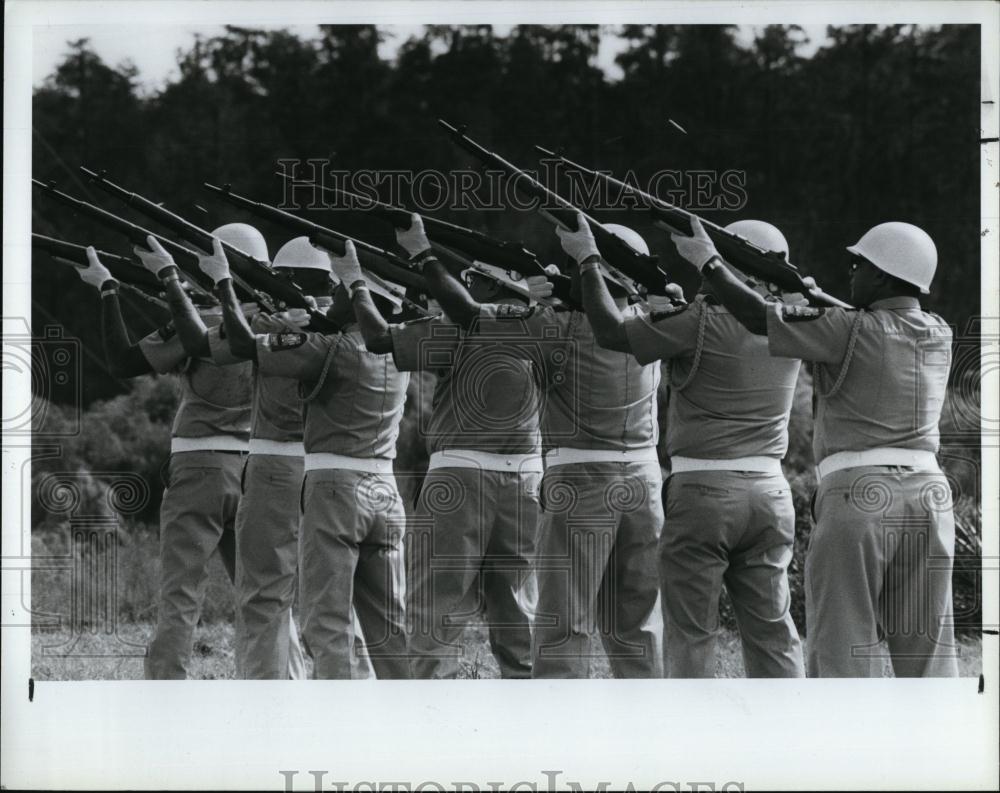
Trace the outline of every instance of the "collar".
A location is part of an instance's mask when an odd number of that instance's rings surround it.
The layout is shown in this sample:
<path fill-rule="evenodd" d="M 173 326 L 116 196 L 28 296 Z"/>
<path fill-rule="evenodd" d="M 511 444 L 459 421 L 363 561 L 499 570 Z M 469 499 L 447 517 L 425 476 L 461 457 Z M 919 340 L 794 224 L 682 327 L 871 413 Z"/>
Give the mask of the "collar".
<path fill-rule="evenodd" d="M 886 298 L 875 301 L 868 306 L 869 310 L 884 309 L 890 310 L 899 309 L 913 309 L 920 310 L 920 304 L 917 298 L 905 296 L 894 297 Z"/>

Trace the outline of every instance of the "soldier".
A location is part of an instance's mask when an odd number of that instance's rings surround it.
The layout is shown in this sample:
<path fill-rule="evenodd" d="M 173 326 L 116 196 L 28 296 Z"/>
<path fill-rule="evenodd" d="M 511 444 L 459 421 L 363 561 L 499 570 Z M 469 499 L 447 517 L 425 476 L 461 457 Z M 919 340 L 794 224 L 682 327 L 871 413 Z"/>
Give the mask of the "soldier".
<path fill-rule="evenodd" d="M 430 459 L 410 533 L 408 568 L 407 609 L 413 629 L 410 636 L 411 668 L 414 678 L 454 678 L 458 676 L 463 622 L 471 615 L 485 610 L 492 652 L 505 679 L 531 677 L 531 635 L 525 588 L 530 570 L 538 518 L 538 489 L 542 471 L 538 418 L 538 393 L 533 366 L 498 340 L 471 336 L 443 316 L 390 326 L 376 309 L 366 289 L 353 291 L 354 310 L 369 351 L 391 355 L 400 371 L 434 370 L 437 374 L 430 419 L 425 431 Z M 465 274 L 474 300 L 521 306 L 528 304 L 507 273 L 494 280 L 469 269 Z M 333 260 L 340 282 L 351 285 L 364 281 L 352 243 L 345 257 Z"/>
<path fill-rule="evenodd" d="M 343 284 L 337 288 L 328 315 L 342 332 L 330 335 L 302 329 L 256 334 L 240 317 L 224 253 L 219 246 L 212 260 L 201 265 L 221 288 L 228 344 L 234 356 L 256 360 L 260 377 L 280 377 L 300 380 L 305 391 L 303 508 L 299 546 L 299 585 L 305 643 L 314 661 L 314 678 L 347 679 L 358 676 L 352 615 L 355 609 L 367 642 L 369 658 L 379 679 L 409 677 L 404 630 L 402 537 L 405 519 L 392 468 L 409 375 L 396 371 L 389 356 L 369 353 L 353 320 L 350 296 Z M 387 303 L 382 310 L 391 311 L 398 303 Z"/>
<path fill-rule="evenodd" d="M 397 231 L 397 240 L 422 270 L 447 315 L 463 327 L 510 338 L 511 349 L 519 350 L 540 365 L 545 392 L 541 423 L 546 454 L 541 493 L 542 514 L 537 562 L 539 597 L 533 652 L 532 677 L 575 678 L 590 676 L 590 636 L 600 618 L 602 642 L 616 677 L 660 677 L 662 669 L 660 624 L 655 606 L 658 594 L 655 552 L 663 517 L 659 500 L 660 472 L 655 446 L 657 428 L 655 395 L 659 377 L 658 366 L 640 366 L 633 357 L 599 348 L 584 313 L 565 307 L 479 303 L 433 257 L 419 217 L 415 215 L 408 231 Z M 634 248 L 645 249 L 639 235 L 622 227 L 618 231 Z"/>
<path fill-rule="evenodd" d="M 206 357 L 190 357 L 173 323 L 132 345 L 118 303 L 118 284 L 101 264 L 93 248 L 88 248 L 89 267 L 80 271 L 81 278 L 101 291 L 102 334 L 110 368 L 117 376 L 134 377 L 144 374 L 178 372 L 182 386 L 180 403 L 173 424 L 167 487 L 163 495 L 160 513 L 160 547 L 161 579 L 155 635 L 147 650 L 144 667 L 146 679 L 183 679 L 187 676 L 194 631 L 205 594 L 208 561 L 217 548 L 230 580 L 235 578 L 235 518 L 240 495 L 240 475 L 248 447 L 250 424 L 251 366 L 222 369 Z M 190 325 L 222 322 L 218 308 L 196 310 L 182 288 L 177 268 L 153 236 L 148 239 L 149 249 L 134 248 L 145 266 L 160 276 L 174 317 L 190 313 Z"/>
<path fill-rule="evenodd" d="M 849 249 L 852 310 L 770 304 L 728 272 L 700 223 L 693 223 L 692 237 L 672 236 L 680 254 L 700 270 L 723 303 L 753 334 L 766 335 L 771 354 L 814 362 L 814 450 L 819 485 L 814 499 L 815 520 L 806 559 L 807 670 L 810 676 L 881 676 L 883 664 L 878 642 L 885 638 L 896 676 L 953 676 L 957 674 L 952 625 L 951 570 L 954 548 L 954 523 L 949 486 L 934 457 L 939 445 L 938 424 L 946 390 L 951 356 L 951 330 L 940 317 L 921 310 L 918 295 L 927 294 L 938 262 L 935 244 L 925 232 L 909 223 L 889 222 L 874 227 Z"/>
<path fill-rule="evenodd" d="M 666 677 L 714 677 L 719 595 L 725 584 L 739 625 L 747 675 L 751 677 L 803 677 L 801 643 L 791 616 L 787 570 L 794 542 L 794 515 L 791 493 L 780 464 L 788 446 L 788 422 L 800 363 L 797 359 L 769 357 L 766 339 L 749 333 L 718 301 L 708 283 L 694 301 L 625 320 L 615 304 L 599 271 L 600 256 L 587 223 L 579 222 L 578 231 L 560 234 L 565 248 L 584 260 L 581 268 L 584 305 L 599 343 L 606 348 L 631 353 L 643 365 L 662 359 L 669 364 L 666 446 L 671 468 L 664 492 L 665 518 L 660 555 Z M 788 253 L 788 245 L 779 229 L 760 221 L 740 221 L 727 228 L 766 250 Z"/>
<path fill-rule="evenodd" d="M 307 673 L 292 609 L 297 577 L 299 504 L 303 475 L 302 412 L 296 379 L 262 376 L 254 364 L 252 416 L 249 452 L 241 482 L 242 495 L 236 517 L 237 565 L 237 670 L 246 679 L 303 679 Z M 296 238 L 280 248 L 272 267 L 289 271 L 298 285 L 329 305 L 330 273 L 326 257 L 319 257 L 305 238 Z M 214 235 L 259 260 L 269 261 L 266 242 L 258 230 L 246 224 L 232 223 L 215 230 Z M 199 344 L 218 365 L 246 364 L 230 352 L 223 324 L 201 333 Z M 296 330 L 308 317 L 271 316 L 258 311 L 252 314 L 251 325 L 257 333 Z M 227 279 L 219 298 L 226 302 L 232 289 L 232 281 Z M 211 260 L 207 257 L 201 262 L 213 272 Z"/>

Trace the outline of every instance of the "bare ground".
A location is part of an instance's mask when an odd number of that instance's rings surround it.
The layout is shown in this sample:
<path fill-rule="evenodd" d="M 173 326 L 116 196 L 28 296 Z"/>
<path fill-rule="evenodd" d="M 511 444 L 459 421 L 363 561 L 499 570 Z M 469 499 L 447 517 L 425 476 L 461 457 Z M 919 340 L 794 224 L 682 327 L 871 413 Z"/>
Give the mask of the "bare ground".
<path fill-rule="evenodd" d="M 68 631 L 61 632 L 37 629 L 32 634 L 33 677 L 37 680 L 114 680 L 141 679 L 143 654 L 154 627 L 151 623 L 122 624 L 113 632 L 84 633 L 72 639 Z M 234 678 L 233 629 L 228 622 L 201 625 L 196 629 L 190 676 L 195 679 L 230 679 Z M 465 629 L 465 657 L 460 661 L 462 679 L 490 679 L 499 677 L 498 667 L 490 651 L 485 628 L 480 624 Z M 735 633 L 723 632 L 719 638 L 716 677 L 736 678 L 745 676 L 739 640 Z M 961 676 L 978 676 L 981 671 L 981 640 L 976 637 L 964 637 L 959 640 L 959 667 Z M 611 678 L 608 664 L 596 639 L 592 643 L 593 660 L 591 674 L 593 678 Z M 885 676 L 893 676 L 887 664 Z"/>

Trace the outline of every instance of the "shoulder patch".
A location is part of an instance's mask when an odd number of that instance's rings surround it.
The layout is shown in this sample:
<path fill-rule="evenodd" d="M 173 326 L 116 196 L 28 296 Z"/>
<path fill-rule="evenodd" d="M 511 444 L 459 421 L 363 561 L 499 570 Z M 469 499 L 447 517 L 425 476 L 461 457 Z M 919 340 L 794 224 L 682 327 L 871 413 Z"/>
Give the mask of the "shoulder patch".
<path fill-rule="evenodd" d="M 534 308 L 515 304 L 498 304 L 496 310 L 496 319 L 526 319 L 532 315 Z"/>
<path fill-rule="evenodd" d="M 307 339 L 307 334 L 299 332 L 292 332 L 290 333 L 274 333 L 268 334 L 267 346 L 272 350 L 284 350 L 297 348 L 303 345 Z"/>
<path fill-rule="evenodd" d="M 686 303 L 678 303 L 674 304 L 669 307 L 655 311 L 650 313 L 649 320 L 652 324 L 668 318 L 682 313 L 688 309 L 692 304 Z"/>
<path fill-rule="evenodd" d="M 781 310 L 781 315 L 783 320 L 789 322 L 810 321 L 820 318 L 825 312 L 825 308 L 805 305 L 782 305 Z"/>
<path fill-rule="evenodd" d="M 161 340 L 165 342 L 168 341 L 176 335 L 176 329 L 172 322 L 159 328 L 157 332 Z"/>

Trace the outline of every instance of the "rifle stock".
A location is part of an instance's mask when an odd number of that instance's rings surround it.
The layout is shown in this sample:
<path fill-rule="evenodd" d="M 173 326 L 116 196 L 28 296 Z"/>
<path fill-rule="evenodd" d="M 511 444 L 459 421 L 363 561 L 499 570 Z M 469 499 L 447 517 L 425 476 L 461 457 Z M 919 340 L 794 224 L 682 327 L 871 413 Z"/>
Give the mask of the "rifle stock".
<path fill-rule="evenodd" d="M 257 259 L 223 240 L 222 245 L 231 268 L 234 285 L 242 299 L 255 301 L 271 314 L 283 307 L 310 308 L 310 304 L 305 300 L 303 290 L 286 274 L 280 273 L 271 268 L 268 263 Z M 160 205 L 136 193 L 128 191 L 106 178 L 103 172 L 97 173 L 81 165 L 81 170 L 90 182 L 110 195 L 132 207 L 150 219 L 168 229 L 186 242 L 210 254 L 213 250 L 213 234 Z"/>
<path fill-rule="evenodd" d="M 345 255 L 347 241 L 353 241 L 361 265 L 380 277 L 423 293 L 427 292 L 426 283 L 421 275 L 414 271 L 406 260 L 363 241 L 350 237 L 278 208 L 234 193 L 228 185 L 220 187 L 204 182 L 205 188 L 224 200 L 254 215 L 305 236 L 314 244 L 339 256 Z M 411 300 L 406 299 L 407 305 L 423 313 L 427 312 Z"/>
<path fill-rule="evenodd" d="M 114 278 L 120 282 L 134 286 L 156 294 L 163 291 L 163 287 L 156 276 L 142 267 L 133 263 L 132 259 L 97 249 L 97 254 L 101 262 L 109 271 Z M 81 267 L 85 267 L 89 264 L 86 254 L 86 246 L 75 244 L 32 232 L 32 247 L 45 252 L 52 256 L 69 261 Z"/>
<path fill-rule="evenodd" d="M 124 257 L 97 249 L 96 253 L 101 262 L 119 283 L 121 288 L 138 299 L 168 314 L 170 310 L 168 304 L 157 296 L 162 290 L 162 286 L 156 276 Z M 89 263 L 86 254 L 86 246 L 77 245 L 36 233 L 32 233 L 32 248 L 49 254 L 53 259 L 67 262 L 74 267 L 86 267 Z"/>
<path fill-rule="evenodd" d="M 692 235 L 692 218 L 698 218 L 722 257 L 747 274 L 777 285 L 783 292 L 802 293 L 813 305 L 850 308 L 849 304 L 823 292 L 819 287 L 810 285 L 803 277 L 798 269 L 779 253 L 762 249 L 742 237 L 727 231 L 720 226 L 613 177 L 608 173 L 586 167 L 550 150 L 536 146 L 539 152 L 606 183 L 642 201 L 653 217 L 655 225 L 669 232 Z"/>
<path fill-rule="evenodd" d="M 569 303 L 570 280 L 567 276 L 547 274 L 537 255 L 519 243 L 497 239 L 473 229 L 425 215 L 420 214 L 428 240 L 435 252 L 442 256 L 442 261 L 455 275 L 467 268 L 477 269 L 475 262 L 484 262 L 525 276 L 543 275 L 553 283 L 554 295 Z M 312 182 L 300 183 L 319 188 L 323 193 L 335 194 L 348 200 L 345 211 L 368 214 L 391 225 L 396 229 L 405 230 L 410 227 L 411 214 L 409 210 L 340 188 L 334 188 Z M 276 174 L 294 183 L 293 178 L 281 171 Z M 483 273 L 485 277 L 493 278 L 491 274 Z"/>
<path fill-rule="evenodd" d="M 537 210 L 555 222 L 569 229 L 576 229 L 576 213 L 581 211 L 570 202 L 547 188 L 522 170 L 497 154 L 486 149 L 467 136 L 463 130 L 439 119 L 439 123 L 458 146 L 473 155 L 484 165 L 497 168 L 514 180 L 515 188 L 528 197 L 538 202 Z M 667 281 L 666 275 L 659 267 L 657 257 L 639 253 L 592 217 L 583 212 L 584 217 L 591 229 L 602 256 L 609 265 L 642 285 L 652 294 L 664 294 Z"/>
<path fill-rule="evenodd" d="M 211 292 L 213 285 L 210 279 L 201 272 L 198 266 L 198 255 L 177 243 L 92 204 L 73 197 L 56 189 L 54 184 L 46 184 L 36 179 L 32 179 L 32 184 L 40 189 L 42 193 L 80 213 L 93 219 L 110 230 L 120 234 L 128 239 L 133 245 L 148 248 L 147 238 L 153 236 L 173 258 L 192 286 L 211 302 L 217 302 Z"/>

